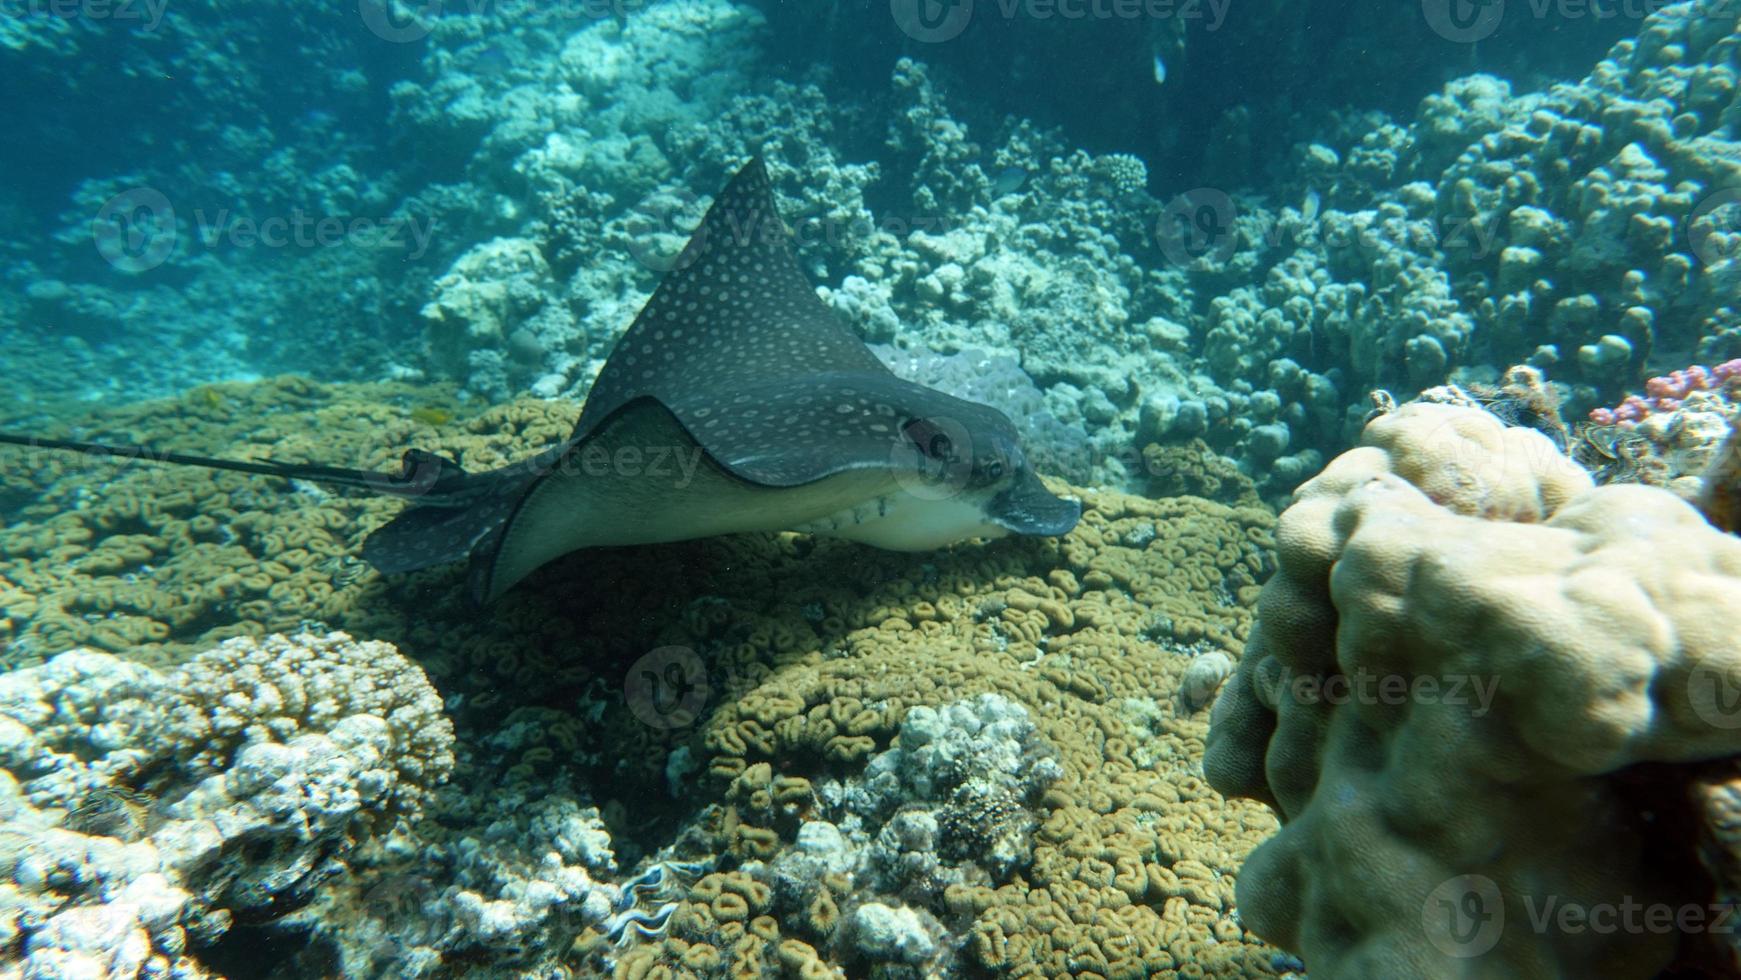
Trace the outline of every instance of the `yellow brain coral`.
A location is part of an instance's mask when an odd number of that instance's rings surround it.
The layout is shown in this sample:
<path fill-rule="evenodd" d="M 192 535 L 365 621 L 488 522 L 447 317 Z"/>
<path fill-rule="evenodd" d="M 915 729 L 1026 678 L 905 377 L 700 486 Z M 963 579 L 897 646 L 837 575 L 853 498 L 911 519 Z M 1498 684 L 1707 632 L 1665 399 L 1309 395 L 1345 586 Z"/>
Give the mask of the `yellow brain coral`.
<path fill-rule="evenodd" d="M 1314 977 L 1652 977 L 1684 951 L 1685 909 L 1695 909 L 1708 930 L 1710 886 L 1694 863 L 1692 835 L 1677 827 L 1692 769 L 1672 766 L 1741 753 L 1741 715 L 1721 694 L 1741 682 L 1741 541 L 1712 529 L 1693 508 L 1665 491 L 1637 486 L 1594 487 L 1541 436 L 1465 408 L 1414 404 L 1370 424 L 1363 447 L 1344 454 L 1301 490 L 1277 528 L 1279 572 L 1263 589 L 1245 658 L 1215 707 L 1204 769 L 1219 791 L 1266 801 L 1283 817 L 1284 828 L 1255 852 L 1240 873 L 1237 895 L 1243 921 L 1259 934 L 1304 956 Z"/>
<path fill-rule="evenodd" d="M 376 635 L 375 623 L 358 617 L 361 598 L 378 579 L 355 555 L 365 533 L 397 510 L 396 501 L 293 487 L 280 480 L 79 454 L 0 448 L 9 523 L 0 541 L 0 666 L 22 666 L 73 646 L 88 646 L 166 664 L 234 635 L 299 630 L 309 621 L 345 624 L 356 635 Z M 101 408 L 77 422 L 76 438 L 238 458 L 324 463 L 392 472 L 403 449 L 416 445 L 442 452 L 463 452 L 468 465 L 483 468 L 507 462 L 523 449 L 558 441 L 572 424 L 572 411 L 561 405 L 517 402 L 432 432 L 418 417 L 419 408 L 452 398 L 447 389 L 391 383 L 334 387 L 288 376 L 258 383 L 213 385 L 217 403 L 196 399 Z"/>

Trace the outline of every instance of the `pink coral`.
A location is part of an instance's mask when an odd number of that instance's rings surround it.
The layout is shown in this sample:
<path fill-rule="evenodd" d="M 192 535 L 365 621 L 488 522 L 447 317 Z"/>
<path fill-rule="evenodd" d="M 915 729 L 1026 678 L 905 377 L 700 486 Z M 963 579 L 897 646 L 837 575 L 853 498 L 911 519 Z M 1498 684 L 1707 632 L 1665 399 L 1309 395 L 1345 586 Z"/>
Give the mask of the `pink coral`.
<path fill-rule="evenodd" d="M 1712 378 L 1712 372 L 1703 366 L 1694 365 L 1685 369 L 1674 371 L 1665 376 L 1651 378 L 1646 383 L 1646 393 L 1653 398 L 1668 398 L 1683 399 L 1692 391 L 1709 389 Z"/>
<path fill-rule="evenodd" d="M 1645 384 L 1645 396 L 1629 395 L 1615 408 L 1598 408 L 1591 411 L 1589 417 L 1594 424 L 1630 426 L 1658 411 L 1667 412 L 1676 410 L 1690 393 L 1697 391 L 1731 388 L 1741 391 L 1741 358 L 1736 358 L 1711 368 L 1695 365 L 1650 379 Z"/>

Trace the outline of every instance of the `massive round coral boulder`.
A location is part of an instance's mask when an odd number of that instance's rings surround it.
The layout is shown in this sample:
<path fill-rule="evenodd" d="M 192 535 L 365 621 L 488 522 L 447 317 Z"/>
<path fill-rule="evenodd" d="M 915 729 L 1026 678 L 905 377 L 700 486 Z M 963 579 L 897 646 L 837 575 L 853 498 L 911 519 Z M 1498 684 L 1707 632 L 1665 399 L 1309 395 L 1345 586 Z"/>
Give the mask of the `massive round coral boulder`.
<path fill-rule="evenodd" d="M 1689 505 L 1666 491 L 1636 486 L 1596 487 L 1543 437 L 1467 408 L 1412 404 L 1369 425 L 1364 442 L 1306 485 L 1277 527 L 1279 573 L 1265 586 L 1243 662 L 1215 706 L 1204 769 L 1221 793 L 1265 800 L 1285 822 L 1279 833 L 1254 852 L 1239 876 L 1237 898 L 1243 921 L 1264 938 L 1301 954 L 1315 977 L 1567 976 L 1650 977 L 1677 958 L 1688 935 L 1712 930 L 1711 888 L 1681 827 L 1691 764 L 1741 753 L 1741 710 L 1722 695 L 1741 686 L 1741 640 L 1731 620 L 1741 605 L 1741 541 L 1714 529 Z"/>

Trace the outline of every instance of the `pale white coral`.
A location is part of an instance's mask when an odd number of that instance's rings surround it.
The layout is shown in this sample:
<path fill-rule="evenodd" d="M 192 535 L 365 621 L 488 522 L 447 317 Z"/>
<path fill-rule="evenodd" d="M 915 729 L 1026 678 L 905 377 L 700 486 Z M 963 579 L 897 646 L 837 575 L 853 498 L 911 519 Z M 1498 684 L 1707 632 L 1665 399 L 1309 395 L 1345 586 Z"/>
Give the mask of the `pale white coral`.
<path fill-rule="evenodd" d="M 386 643 L 354 640 L 338 633 L 230 639 L 183 666 L 167 689 L 162 719 L 149 737 L 161 740 L 184 764 L 199 772 L 223 767 L 236 747 L 246 742 L 286 741 L 300 733 L 327 732 L 346 720 L 363 714 L 380 720 L 392 763 L 395 805 L 416 805 L 452 768 L 453 725 L 444 715 L 440 698 L 417 665 Z"/>
<path fill-rule="evenodd" d="M 556 297 L 557 285 L 537 243 L 525 238 L 498 238 L 479 244 L 460 256 L 435 284 L 435 295 L 420 312 L 429 325 L 432 353 L 444 370 L 463 372 L 472 354 L 482 351 L 516 356 L 534 366 L 544 355 L 546 343 L 525 325 L 544 319 L 567 317 Z"/>
<path fill-rule="evenodd" d="M 877 960 L 917 963 L 929 958 L 937 949 L 937 941 L 932 932 L 941 932 L 934 919 L 906 906 L 892 907 L 878 902 L 868 902 L 855 909 L 851 922 L 855 945 L 862 954 Z"/>
<path fill-rule="evenodd" d="M 17 975 L 0 966 L 0 976 L 204 976 L 186 954 L 190 932 L 207 943 L 227 929 L 230 911 L 260 912 L 304 901 L 369 830 L 417 808 L 452 766 L 452 729 L 422 671 L 387 644 L 358 643 L 339 633 L 232 640 L 173 671 L 161 672 L 105 654 L 74 650 L 35 668 L 0 675 L 0 942 L 23 951 Z M 118 819 L 97 821 L 90 814 L 114 810 Z"/>
<path fill-rule="evenodd" d="M 368 883 L 364 891 L 327 889 L 292 919 L 338 949 L 348 975 L 374 975 L 391 963 L 406 978 L 435 973 L 445 954 L 489 946 L 526 973 L 536 972 L 534 964 L 552 962 L 564 945 L 555 938 L 580 924 L 600 924 L 609 918 L 623 896 L 622 888 L 605 880 L 617 868 L 610 837 L 596 808 L 582 806 L 562 787 L 553 787 L 531 799 L 523 791 L 479 795 L 474 812 L 470 802 L 458 802 L 467 819 L 466 828 L 450 834 L 396 835 L 368 854 L 381 864 L 360 870 L 359 881 Z"/>

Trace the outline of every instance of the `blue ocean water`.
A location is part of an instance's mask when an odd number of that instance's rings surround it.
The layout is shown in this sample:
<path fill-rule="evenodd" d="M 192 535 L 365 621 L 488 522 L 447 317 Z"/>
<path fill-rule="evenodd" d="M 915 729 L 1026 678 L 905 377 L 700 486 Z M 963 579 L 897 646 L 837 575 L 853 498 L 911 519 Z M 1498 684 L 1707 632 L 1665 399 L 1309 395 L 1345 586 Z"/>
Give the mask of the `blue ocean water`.
<path fill-rule="evenodd" d="M 1741 572 L 1741 7 L 1723 0 L 895 0 L 860 3 L 789 0 L 0 0 L 0 217 L 0 436 L 0 971 L 32 976 L 1138 976 L 1654 976 L 1741 963 L 1712 920 L 1732 909 L 1734 868 L 1727 765 Z M 1462 591 L 1420 592 L 1471 562 L 1469 578 L 1565 583 Z M 1632 906 L 1671 910 L 1668 926 L 1579 927 Z M 1702 578 L 1670 587 L 1643 555 L 1678 555 Z M 1391 513 L 1375 485 L 1437 509 Z M 1445 788 L 1419 788 L 1398 770 L 1446 772 Z M 1580 505 L 1597 485 L 1648 495 Z M 1529 806 L 1575 827 L 1532 826 Z"/>

